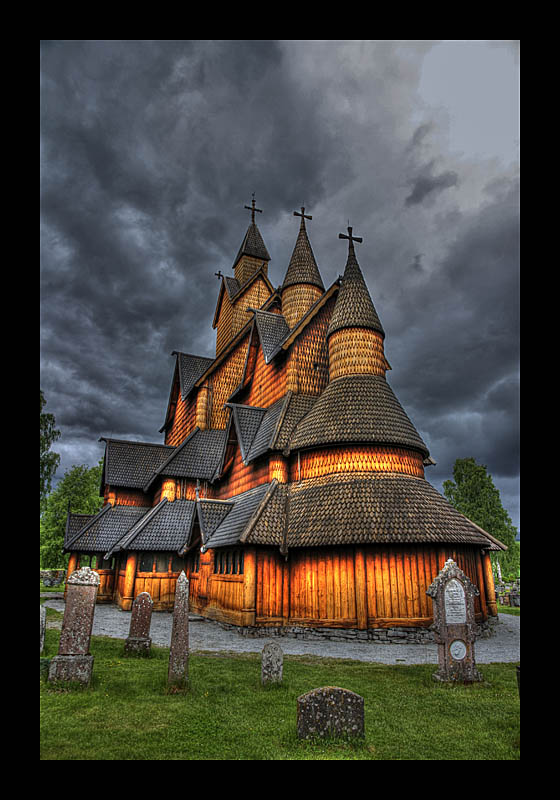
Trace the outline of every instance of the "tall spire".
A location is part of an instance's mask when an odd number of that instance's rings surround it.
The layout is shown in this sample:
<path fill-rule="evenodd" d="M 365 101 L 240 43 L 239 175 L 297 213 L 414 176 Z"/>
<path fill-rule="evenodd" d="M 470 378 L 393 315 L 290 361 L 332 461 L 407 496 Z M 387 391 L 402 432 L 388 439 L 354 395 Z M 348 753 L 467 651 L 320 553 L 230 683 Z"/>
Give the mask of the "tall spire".
<path fill-rule="evenodd" d="M 357 260 L 354 248 L 354 242 L 362 243 L 363 239 L 352 235 L 353 228 L 348 226 L 348 235 L 339 233 L 339 238 L 349 240 L 347 260 L 341 286 L 327 333 L 327 337 L 336 331 L 346 328 L 367 328 L 379 332 L 384 338 L 385 334 L 374 306 Z"/>
<path fill-rule="evenodd" d="M 255 213 L 263 213 L 261 209 L 256 208 L 255 199 L 255 193 L 252 192 L 252 205 L 243 207 L 251 212 L 251 221 L 233 264 L 234 273 L 240 284 L 243 285 L 259 267 L 270 260 L 270 256 L 255 221 Z"/>
<path fill-rule="evenodd" d="M 294 211 L 292 215 L 301 217 L 300 228 L 296 242 L 282 286 L 284 288 L 296 284 L 310 284 L 319 288 L 324 292 L 324 287 L 309 239 L 306 230 L 305 219 L 311 220 L 313 216 L 305 214 L 305 207 L 301 206 L 301 212 Z"/>

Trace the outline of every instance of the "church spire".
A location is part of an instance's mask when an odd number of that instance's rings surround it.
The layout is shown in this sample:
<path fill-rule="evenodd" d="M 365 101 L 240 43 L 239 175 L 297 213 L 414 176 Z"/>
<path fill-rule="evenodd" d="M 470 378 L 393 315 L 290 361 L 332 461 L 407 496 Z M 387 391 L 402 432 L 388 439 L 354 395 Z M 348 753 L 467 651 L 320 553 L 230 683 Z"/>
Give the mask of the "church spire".
<path fill-rule="evenodd" d="M 363 239 L 352 235 L 353 228 L 348 226 L 348 235 L 339 233 L 339 238 L 349 240 L 347 261 L 340 290 L 331 319 L 327 333 L 327 337 L 339 330 L 347 328 L 364 328 L 376 331 L 384 337 L 386 336 L 374 306 L 355 254 L 354 242 L 362 243 Z"/>
<path fill-rule="evenodd" d="M 348 239 L 348 256 L 343 278 L 327 332 L 329 355 L 329 381 L 353 374 L 368 374 L 385 376 L 385 371 L 390 368 L 384 354 L 383 342 L 385 334 L 374 306 L 355 254 L 354 242 L 363 242 L 362 237 L 354 237 L 350 225 L 347 234 L 339 234 L 339 238 Z"/>
<path fill-rule="evenodd" d="M 294 211 L 292 215 L 301 217 L 300 227 L 298 235 L 282 286 L 282 312 L 290 328 L 293 328 L 315 301 L 323 294 L 325 290 L 308 236 L 305 223 L 306 219 L 312 220 L 312 215 L 305 215 L 305 207 L 301 206 L 301 212 Z"/>
<path fill-rule="evenodd" d="M 261 209 L 256 208 L 255 197 L 255 193 L 252 192 L 252 205 L 243 207 L 251 212 L 251 221 L 233 264 L 234 274 L 240 285 L 244 285 L 247 281 L 261 266 L 265 267 L 264 271 L 267 272 L 267 265 L 270 260 L 270 256 L 255 221 L 255 213 L 263 213 Z"/>

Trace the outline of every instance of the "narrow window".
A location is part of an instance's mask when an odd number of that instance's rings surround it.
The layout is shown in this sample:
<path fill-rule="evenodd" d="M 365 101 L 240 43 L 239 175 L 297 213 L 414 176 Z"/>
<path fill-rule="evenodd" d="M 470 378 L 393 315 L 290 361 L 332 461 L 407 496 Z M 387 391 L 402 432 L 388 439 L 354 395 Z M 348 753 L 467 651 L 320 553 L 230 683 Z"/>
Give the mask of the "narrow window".
<path fill-rule="evenodd" d="M 164 572 L 168 572 L 170 557 L 170 553 L 156 553 L 156 569 L 155 571 L 159 573 Z"/>
<path fill-rule="evenodd" d="M 145 552 L 141 554 L 140 562 L 140 566 L 139 571 L 144 572 L 152 572 L 153 570 L 154 554 L 150 552 Z"/>

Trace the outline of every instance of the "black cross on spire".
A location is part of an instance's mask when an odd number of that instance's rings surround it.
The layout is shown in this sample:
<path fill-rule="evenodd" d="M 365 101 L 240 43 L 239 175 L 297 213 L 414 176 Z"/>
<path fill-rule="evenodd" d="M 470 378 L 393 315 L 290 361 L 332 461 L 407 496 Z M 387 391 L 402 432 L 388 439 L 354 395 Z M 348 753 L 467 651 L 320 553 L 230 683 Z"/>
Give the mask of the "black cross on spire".
<path fill-rule="evenodd" d="M 347 226 L 348 235 L 339 233 L 339 239 L 349 239 L 349 251 L 354 251 L 353 241 L 360 243 L 364 242 L 362 237 L 353 237 L 352 233 L 353 227 Z"/>
<path fill-rule="evenodd" d="M 298 216 L 302 217 L 302 223 L 304 223 L 304 220 L 307 219 L 311 220 L 312 216 L 311 215 L 307 215 L 303 212 L 305 212 L 305 208 L 303 205 L 301 208 L 301 213 L 299 212 L 294 211 L 293 214 L 294 216 Z"/>
<path fill-rule="evenodd" d="M 263 213 L 262 212 L 262 210 L 255 207 L 255 194 L 253 191 L 252 196 L 252 206 L 244 206 L 244 208 L 251 211 L 252 217 L 252 224 L 256 223 L 255 222 L 255 212 Z"/>

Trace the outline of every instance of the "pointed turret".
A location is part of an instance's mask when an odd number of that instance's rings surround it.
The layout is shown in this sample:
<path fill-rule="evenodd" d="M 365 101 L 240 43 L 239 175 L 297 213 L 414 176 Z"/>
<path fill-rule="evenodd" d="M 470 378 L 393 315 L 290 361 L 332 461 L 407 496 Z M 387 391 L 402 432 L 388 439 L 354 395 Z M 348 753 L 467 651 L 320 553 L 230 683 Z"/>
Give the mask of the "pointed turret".
<path fill-rule="evenodd" d="M 348 239 L 349 244 L 347 261 L 339 292 L 327 332 L 329 351 L 329 376 L 331 381 L 342 376 L 354 374 L 371 374 L 384 376 L 386 369 L 390 368 L 384 356 L 383 341 L 385 334 L 371 298 L 355 254 L 354 241 L 362 242 L 362 237 L 352 237 L 352 228 L 348 227 L 348 235 L 339 234 L 339 238 Z"/>
<path fill-rule="evenodd" d="M 251 221 L 233 264 L 234 273 L 240 287 L 244 285 L 257 270 L 262 267 L 265 274 L 267 274 L 267 269 L 270 256 L 255 221 L 255 212 L 262 213 L 262 210 L 255 207 L 255 198 L 253 193 L 251 206 L 245 206 L 246 209 L 251 211 Z"/>
<path fill-rule="evenodd" d="M 357 260 L 354 248 L 354 241 L 363 242 L 362 237 L 352 237 L 352 227 L 348 227 L 348 235 L 339 234 L 339 238 L 349 239 L 348 256 L 341 287 L 327 333 L 327 337 L 339 330 L 347 328 L 365 328 L 379 332 L 384 339 L 385 333 L 374 306 Z"/>
<path fill-rule="evenodd" d="M 325 291 L 323 283 L 306 230 L 305 219 L 312 219 L 312 215 L 305 215 L 305 208 L 301 206 L 301 212 L 293 212 L 294 216 L 301 216 L 300 229 L 282 286 L 282 312 L 290 328 L 294 327 L 307 311 Z"/>

